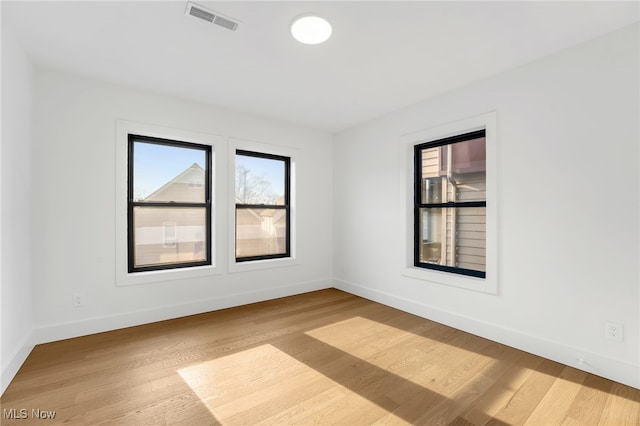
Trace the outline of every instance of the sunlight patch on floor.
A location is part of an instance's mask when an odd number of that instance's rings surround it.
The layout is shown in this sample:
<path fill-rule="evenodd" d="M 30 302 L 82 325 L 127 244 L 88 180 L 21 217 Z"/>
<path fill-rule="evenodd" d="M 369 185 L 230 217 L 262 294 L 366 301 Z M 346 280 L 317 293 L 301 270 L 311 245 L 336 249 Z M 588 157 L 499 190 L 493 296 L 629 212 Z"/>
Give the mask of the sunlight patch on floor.
<path fill-rule="evenodd" d="M 430 331 L 401 329 L 402 324 L 389 325 L 361 317 L 354 317 L 308 331 L 295 340 L 295 345 L 279 347 L 267 344 L 180 369 L 179 374 L 216 419 L 225 424 L 373 424 L 377 422 L 405 424 L 425 420 L 422 416 L 451 421 L 489 388 L 502 369 L 495 350 L 484 350 L 491 342 L 467 334 L 439 328 Z M 493 396 L 470 412 L 474 417 L 489 418 L 489 412 L 499 410 L 490 403 L 497 395 Z"/>
<path fill-rule="evenodd" d="M 365 361 L 427 389 L 444 394 L 455 389 L 447 389 L 452 381 L 459 381 L 448 373 L 454 366 L 451 361 L 468 359 L 472 364 L 484 363 L 489 364 L 493 359 L 468 350 L 422 336 L 391 326 L 361 317 L 354 317 L 349 319 L 309 331 L 305 334 L 329 345 Z M 455 357 L 450 356 L 455 352 Z"/>
<path fill-rule="evenodd" d="M 311 422 L 329 422 L 332 415 L 344 416 L 350 406 L 380 411 L 380 416 L 387 414 L 384 410 L 271 345 L 267 344 L 220 358 L 177 370 L 181 377 L 193 390 L 203 403 L 218 420 L 225 424 L 305 424 Z"/>

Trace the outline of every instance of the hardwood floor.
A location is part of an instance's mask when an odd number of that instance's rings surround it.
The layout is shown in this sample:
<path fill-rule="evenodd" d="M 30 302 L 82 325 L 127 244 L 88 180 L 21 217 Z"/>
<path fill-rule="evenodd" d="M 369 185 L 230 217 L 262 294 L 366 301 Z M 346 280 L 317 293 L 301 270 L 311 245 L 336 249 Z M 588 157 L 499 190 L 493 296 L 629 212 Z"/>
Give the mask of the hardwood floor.
<path fill-rule="evenodd" d="M 2 425 L 52 424 L 85 425 L 292 425 L 328 424 L 349 425 L 393 424 L 444 425 L 640 425 L 640 391 L 437 323 L 335 290 L 325 290 L 287 298 L 36 346 L 2 398 Z M 55 419 L 36 419 L 37 410 L 42 417 L 55 410 Z"/>

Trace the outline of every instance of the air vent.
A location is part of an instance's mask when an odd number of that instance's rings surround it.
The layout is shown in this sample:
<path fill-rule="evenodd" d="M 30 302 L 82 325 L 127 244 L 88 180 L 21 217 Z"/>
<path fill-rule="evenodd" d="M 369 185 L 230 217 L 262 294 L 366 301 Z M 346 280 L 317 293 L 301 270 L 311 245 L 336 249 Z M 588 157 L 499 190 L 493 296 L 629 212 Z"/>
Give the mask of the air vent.
<path fill-rule="evenodd" d="M 238 23 L 226 18 L 216 15 L 213 21 L 213 23 L 221 26 L 228 29 L 232 30 L 236 30 L 237 26 L 238 28 Z"/>
<path fill-rule="evenodd" d="M 186 14 L 206 21 L 220 26 L 230 30 L 236 30 L 239 24 L 239 22 L 233 20 L 227 17 L 222 16 L 216 12 L 209 10 L 203 7 L 187 1 L 187 7 L 185 13 Z"/>
<path fill-rule="evenodd" d="M 191 4 L 188 10 L 189 15 L 205 20 L 209 22 L 213 22 L 216 17 L 216 15 L 199 8 L 192 5 Z"/>

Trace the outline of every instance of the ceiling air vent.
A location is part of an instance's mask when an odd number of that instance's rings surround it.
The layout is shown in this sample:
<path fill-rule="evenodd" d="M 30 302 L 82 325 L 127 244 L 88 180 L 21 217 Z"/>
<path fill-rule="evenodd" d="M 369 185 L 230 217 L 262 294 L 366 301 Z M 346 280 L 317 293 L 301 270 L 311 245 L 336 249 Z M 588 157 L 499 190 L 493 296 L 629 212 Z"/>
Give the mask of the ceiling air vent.
<path fill-rule="evenodd" d="M 185 14 L 195 17 L 231 30 L 236 30 L 239 24 L 238 22 L 231 19 L 223 16 L 213 11 L 207 9 L 203 7 L 187 1 L 187 6 Z"/>

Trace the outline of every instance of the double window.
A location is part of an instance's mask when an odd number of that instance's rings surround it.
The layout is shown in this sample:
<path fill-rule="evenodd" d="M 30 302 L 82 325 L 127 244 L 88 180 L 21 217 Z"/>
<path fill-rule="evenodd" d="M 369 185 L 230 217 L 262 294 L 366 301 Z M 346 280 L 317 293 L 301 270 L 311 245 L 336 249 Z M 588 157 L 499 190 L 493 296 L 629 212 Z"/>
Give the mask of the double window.
<path fill-rule="evenodd" d="M 415 174 L 414 179 L 414 266 L 471 276 L 485 278 L 486 271 L 486 138 L 485 129 L 414 145 Z"/>
<path fill-rule="evenodd" d="M 212 265 L 212 146 L 129 133 L 127 154 L 127 273 L 132 273 Z M 236 149 L 235 154 L 235 234 L 235 263 L 291 257 L 291 157 Z"/>
<path fill-rule="evenodd" d="M 237 150 L 235 157 L 235 250 L 236 262 L 240 262 L 290 257 L 291 253 L 290 233 L 290 158 L 276 155 L 242 150 Z"/>
<path fill-rule="evenodd" d="M 128 207 L 127 211 L 128 231 L 128 272 L 137 272 L 212 265 L 211 252 L 211 187 L 212 175 L 211 146 L 130 134 L 128 138 Z"/>

